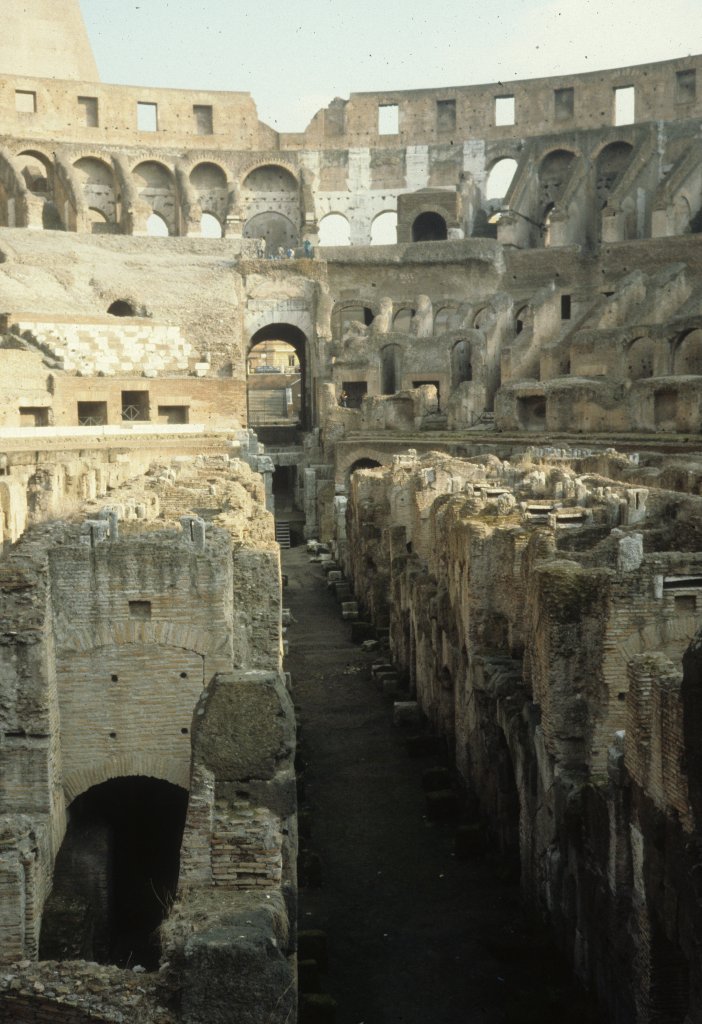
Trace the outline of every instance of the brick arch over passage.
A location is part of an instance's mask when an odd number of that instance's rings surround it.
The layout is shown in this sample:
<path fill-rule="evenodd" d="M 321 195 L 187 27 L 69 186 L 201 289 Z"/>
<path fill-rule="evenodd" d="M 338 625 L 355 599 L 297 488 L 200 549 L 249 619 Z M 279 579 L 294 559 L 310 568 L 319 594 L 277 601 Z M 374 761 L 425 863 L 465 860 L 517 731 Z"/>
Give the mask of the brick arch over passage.
<path fill-rule="evenodd" d="M 366 446 L 345 452 L 337 461 L 336 482 L 341 483 L 347 483 L 353 468 L 369 467 L 371 463 L 383 467 L 392 465 L 392 453 Z M 357 467 L 357 463 L 362 464 Z"/>
<path fill-rule="evenodd" d="M 88 768 L 69 773 L 64 776 L 63 785 L 67 807 L 80 795 L 93 787 L 111 779 L 135 776 L 144 776 L 168 782 L 187 790 L 190 788 L 190 772 L 189 763 L 174 758 L 170 758 L 147 752 L 143 752 L 111 759 L 106 759 Z"/>

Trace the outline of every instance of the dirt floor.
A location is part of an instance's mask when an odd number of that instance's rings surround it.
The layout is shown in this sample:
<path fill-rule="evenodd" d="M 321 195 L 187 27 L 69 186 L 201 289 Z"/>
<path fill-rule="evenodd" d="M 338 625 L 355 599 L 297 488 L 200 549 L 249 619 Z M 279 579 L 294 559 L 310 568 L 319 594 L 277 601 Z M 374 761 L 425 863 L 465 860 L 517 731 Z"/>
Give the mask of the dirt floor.
<path fill-rule="evenodd" d="M 541 930 L 526 918 L 516 880 L 504 881 L 504 863 L 493 854 L 461 861 L 454 856 L 454 837 L 459 820 L 433 822 L 427 819 L 421 775 L 437 764 L 437 757 L 409 758 L 406 748 L 407 733 L 392 724 L 392 701 L 379 691 L 369 669 L 381 656 L 364 652 L 350 640 L 350 624 L 343 621 L 319 564 L 311 563 L 304 546 L 283 552 L 283 570 L 289 577 L 283 600 L 295 619 L 288 628 L 289 650 L 285 668 L 292 673 L 294 697 L 301 725 L 300 748 L 302 775 L 301 826 L 310 836 L 300 840 L 309 881 L 300 891 L 300 929 L 322 929 L 328 936 L 329 968 L 322 976 L 322 989 L 337 1000 L 336 1024 L 563 1024 L 605 1024 L 572 986 L 567 971 Z"/>

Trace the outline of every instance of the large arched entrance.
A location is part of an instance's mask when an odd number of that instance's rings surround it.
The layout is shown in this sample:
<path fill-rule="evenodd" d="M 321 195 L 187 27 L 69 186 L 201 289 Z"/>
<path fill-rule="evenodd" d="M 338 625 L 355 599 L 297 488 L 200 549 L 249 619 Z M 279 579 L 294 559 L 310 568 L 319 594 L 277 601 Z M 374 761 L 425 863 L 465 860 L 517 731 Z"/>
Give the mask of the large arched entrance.
<path fill-rule="evenodd" d="M 263 426 L 255 421 L 260 418 L 256 410 L 260 402 L 255 396 L 260 392 L 259 381 L 265 376 L 273 389 L 281 392 L 279 405 L 282 411 L 284 401 L 288 412 L 285 417 L 290 427 L 299 427 L 304 430 L 310 427 L 311 406 L 310 385 L 307 372 L 308 356 L 307 336 L 298 326 L 286 323 L 272 323 L 261 328 L 253 334 L 249 343 L 247 355 L 247 393 L 249 422 L 251 426 Z M 256 356 L 265 351 L 267 362 L 261 364 Z"/>
<path fill-rule="evenodd" d="M 140 964 L 150 970 L 158 967 L 160 951 L 155 933 L 175 898 L 180 862 L 180 852 L 188 799 L 186 790 L 163 780 L 142 776 L 112 778 L 83 792 L 70 804 L 68 828 L 55 864 L 52 892 L 44 911 L 40 944 L 41 959 L 85 959 L 127 967 Z"/>

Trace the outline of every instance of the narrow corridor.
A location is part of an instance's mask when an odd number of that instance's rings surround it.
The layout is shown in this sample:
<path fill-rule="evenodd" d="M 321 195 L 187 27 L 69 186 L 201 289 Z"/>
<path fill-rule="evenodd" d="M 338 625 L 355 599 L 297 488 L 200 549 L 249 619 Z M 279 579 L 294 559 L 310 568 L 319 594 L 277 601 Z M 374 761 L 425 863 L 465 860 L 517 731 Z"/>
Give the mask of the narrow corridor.
<path fill-rule="evenodd" d="M 453 854 L 456 823 L 427 821 L 421 780 L 423 773 L 437 764 L 436 757 L 410 758 L 405 748 L 406 732 L 392 725 L 392 702 L 377 689 L 369 668 L 379 655 L 365 653 L 350 641 L 350 625 L 343 621 L 320 568 L 302 547 L 283 552 L 283 571 L 289 575 L 283 602 L 292 612 L 286 668 L 292 673 L 294 698 L 302 726 L 299 750 L 304 763 L 304 794 L 300 807 L 303 832 L 309 816 L 310 834 L 300 845 L 321 859 L 322 885 L 300 889 L 300 929 L 322 929 L 328 935 L 329 971 L 322 975 L 322 988 L 337 1000 L 337 1024 L 544 1024 L 603 1020 L 589 1015 L 567 980 L 567 973 L 542 935 L 529 927 L 521 907 L 518 885 L 501 880 L 494 856 L 460 861 Z"/>

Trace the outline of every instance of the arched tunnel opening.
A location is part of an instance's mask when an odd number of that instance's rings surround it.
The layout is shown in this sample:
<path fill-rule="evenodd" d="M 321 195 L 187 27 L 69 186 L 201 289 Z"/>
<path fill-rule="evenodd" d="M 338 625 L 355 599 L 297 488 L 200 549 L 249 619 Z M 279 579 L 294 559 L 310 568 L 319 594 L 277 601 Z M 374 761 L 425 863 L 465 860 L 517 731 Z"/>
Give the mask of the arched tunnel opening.
<path fill-rule="evenodd" d="M 187 790 L 155 778 L 136 776 L 113 779 L 90 788 L 74 800 L 69 809 L 69 825 L 55 864 L 52 892 L 44 910 L 40 943 L 40 959 L 86 959 L 130 968 L 138 964 L 149 970 L 158 969 L 160 952 L 157 930 L 174 900 L 179 875 L 180 851 L 188 799 Z"/>

